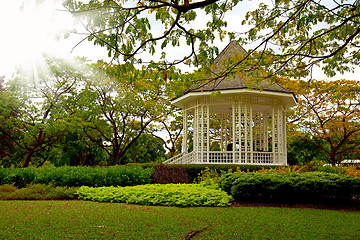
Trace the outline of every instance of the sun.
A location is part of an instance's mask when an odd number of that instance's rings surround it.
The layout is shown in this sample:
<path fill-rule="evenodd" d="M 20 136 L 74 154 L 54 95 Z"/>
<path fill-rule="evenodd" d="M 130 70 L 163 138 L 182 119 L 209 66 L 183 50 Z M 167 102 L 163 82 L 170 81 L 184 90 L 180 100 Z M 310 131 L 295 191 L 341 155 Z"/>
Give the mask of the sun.
<path fill-rule="evenodd" d="M 57 41 L 60 35 L 72 24 L 72 20 L 70 16 L 66 16 L 59 10 L 62 6 L 60 1 L 53 0 L 49 1 L 29 0 L 13 0 L 0 3 L 0 28 L 2 32 L 0 39 L 0 75 L 4 75 L 14 70 L 15 66 L 20 67 L 35 74 L 39 68 L 44 67 L 44 54 L 54 55 L 58 55 L 66 54 L 69 50 L 63 49 L 62 45 Z"/>

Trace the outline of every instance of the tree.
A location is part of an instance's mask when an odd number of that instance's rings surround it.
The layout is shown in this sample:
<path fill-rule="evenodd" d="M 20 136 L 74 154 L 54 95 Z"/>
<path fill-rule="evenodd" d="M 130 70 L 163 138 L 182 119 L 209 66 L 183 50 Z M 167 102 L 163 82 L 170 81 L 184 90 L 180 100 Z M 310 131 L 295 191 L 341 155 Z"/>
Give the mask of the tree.
<path fill-rule="evenodd" d="M 76 127 L 70 127 L 63 133 L 63 137 L 56 143 L 52 145 L 50 151 L 49 151 L 47 160 L 56 166 L 62 166 L 66 165 L 71 166 L 95 166 L 100 164 L 107 165 L 107 156 L 103 149 L 102 149 L 97 145 L 93 143 L 90 139 L 86 137 L 82 130 Z M 43 162 L 44 160 L 47 158 L 43 158 Z M 71 126 L 75 125 L 69 124 Z"/>
<path fill-rule="evenodd" d="M 72 104 L 69 111 L 73 114 L 75 122 L 83 131 L 87 138 L 96 144 L 105 151 L 111 160 L 111 164 L 116 165 L 125 163 L 123 157 L 129 149 L 147 129 L 151 123 L 164 117 L 164 109 L 168 103 L 168 99 L 165 94 L 166 92 L 166 83 L 163 79 L 162 72 L 147 69 L 139 70 L 129 63 L 122 65 L 109 65 L 99 61 L 94 67 L 94 71 L 88 79 L 83 89 L 78 93 L 74 93 L 69 103 Z"/>
<path fill-rule="evenodd" d="M 237 3 L 230 2 L 220 3 L 216 0 L 208 0 L 193 2 L 186 0 L 182 1 L 160 1 L 156 0 L 137 2 L 124 1 L 124 2 L 108 0 L 100 1 L 91 1 L 87 3 L 82 3 L 81 1 L 69 0 L 65 4 L 68 10 L 74 14 L 81 17 L 83 21 L 83 25 L 88 33 L 87 39 L 94 42 L 94 44 L 106 47 L 110 56 L 116 58 L 122 55 L 125 60 L 130 60 L 143 61 L 135 56 L 142 51 L 147 51 L 154 55 L 157 43 L 161 42 L 162 55 L 161 59 L 165 65 L 171 65 L 184 62 L 194 57 L 196 63 L 202 55 L 208 53 L 213 55 L 215 48 L 209 48 L 207 42 L 215 40 L 215 34 L 218 33 L 220 37 L 224 37 L 225 33 L 220 27 L 226 26 L 226 22 L 222 21 L 221 14 L 232 8 Z M 177 48 L 183 42 L 190 47 L 188 53 L 182 58 L 169 62 L 165 60 L 166 54 L 165 48 L 169 45 Z M 195 30 L 192 28 L 187 28 L 196 18 L 197 14 L 194 10 L 200 8 L 204 8 L 205 12 L 213 17 L 213 21 L 210 21 L 205 29 Z M 152 17 L 160 27 L 152 32 L 153 25 Z M 201 54 L 197 54 L 196 47 L 198 42 L 200 49 L 206 50 Z M 160 28 L 163 33 L 156 32 Z"/>
<path fill-rule="evenodd" d="M 316 65 L 320 65 L 328 76 L 333 76 L 337 72 L 352 71 L 351 65 L 358 65 L 360 57 L 359 28 L 360 4 L 358 0 L 331 1 L 297 0 L 292 1 L 284 0 L 271 1 L 272 7 L 262 2 L 256 10 L 247 12 L 242 25 L 250 24 L 250 29 L 243 34 L 239 30 L 227 33 L 224 29 L 227 24 L 225 15 L 243 2 L 238 0 L 221 1 L 215 0 L 185 1 L 169 0 L 154 0 L 134 2 L 111 0 L 93 0 L 86 4 L 75 0 L 70 0 L 64 5 L 74 14 L 82 16 L 83 24 L 88 33 L 87 39 L 98 45 L 106 47 L 110 56 L 117 58 L 122 55 L 125 60 L 142 61 L 141 58 L 136 58 L 137 54 L 145 50 L 154 55 L 158 41 L 162 51 L 161 56 L 162 64 L 167 66 L 183 62 L 206 66 L 210 72 L 213 61 L 218 53 L 218 49 L 211 45 L 217 37 L 221 40 L 228 35 L 231 40 L 236 40 L 244 44 L 255 43 L 254 47 L 246 56 L 236 59 L 223 70 L 210 78 L 217 78 L 243 70 L 243 65 L 250 66 L 264 66 L 269 71 L 262 77 L 270 77 L 279 74 L 297 77 L 301 77 L 311 73 L 312 67 Z M 177 47 L 182 47 L 184 54 L 182 58 L 172 61 L 167 60 L 166 51 L 170 46 Z"/>
<path fill-rule="evenodd" d="M 128 163 L 138 163 L 157 162 L 161 162 L 165 160 L 165 151 L 162 140 L 156 137 L 155 137 L 150 134 L 144 133 L 132 144 L 123 157 L 123 162 Z"/>
<path fill-rule="evenodd" d="M 16 133 L 16 120 L 19 108 L 20 108 L 20 101 L 10 92 L 5 90 L 3 86 L 3 77 L 0 77 L 0 137 L 0 165 L 4 166 L 9 167 L 13 164 L 15 164 L 14 158 L 11 157 L 15 147 L 14 144 L 11 140 L 5 133 L 8 133 L 15 137 Z"/>
<path fill-rule="evenodd" d="M 46 149 L 60 139 L 66 127 L 64 122 L 67 117 L 63 103 L 64 99 L 68 98 L 69 94 L 75 86 L 81 74 L 71 66 L 58 60 L 54 61 L 49 59 L 49 72 L 39 74 L 36 79 L 34 75 L 29 78 L 20 74 L 9 83 L 8 91 L 12 100 L 6 103 L 17 102 L 13 106 L 1 105 L 8 114 L 2 114 L 5 118 L 0 126 L 0 130 L 1 134 L 11 141 L 17 147 L 17 151 L 23 156 L 22 167 L 28 167 L 33 159 L 34 155 Z M 16 115 L 11 115 L 11 109 L 16 109 Z"/>
<path fill-rule="evenodd" d="M 360 151 L 359 143 L 357 140 L 360 133 L 360 82 L 347 80 L 327 81 L 316 81 L 314 80 L 310 82 L 302 81 L 290 81 L 286 84 L 290 89 L 294 90 L 298 99 L 298 104 L 297 108 L 293 110 L 296 114 L 291 114 L 295 126 L 300 133 L 299 136 L 304 142 L 312 144 L 322 150 L 325 154 L 329 162 L 334 166 L 342 161 L 346 155 Z"/>
<path fill-rule="evenodd" d="M 163 145 L 168 151 L 167 156 L 171 157 L 175 156 L 179 152 L 176 145 L 180 138 L 183 127 L 182 122 L 182 116 L 171 106 L 169 106 L 164 117 L 164 118 L 157 120 L 153 125 L 149 131 L 152 135 L 162 141 Z"/>
<path fill-rule="evenodd" d="M 249 23 L 253 26 L 248 33 L 245 41 L 259 41 L 261 42 L 256 49 L 264 49 L 259 58 L 266 58 L 270 57 L 272 60 L 268 66 L 274 70 L 271 74 L 278 73 L 285 74 L 294 77 L 300 77 L 306 74 L 311 73 L 312 67 L 316 65 L 321 66 L 325 74 L 329 76 L 333 76 L 338 72 L 342 73 L 353 69 L 352 65 L 358 65 L 360 57 L 359 51 L 360 29 L 359 19 L 360 15 L 360 5 L 359 1 L 346 0 L 341 2 L 336 0 L 330 1 L 297 0 L 293 1 L 279 0 L 274 2 L 273 8 L 263 3 L 254 11 L 247 13 L 243 24 Z M 268 46 L 274 44 L 279 51 L 273 50 Z"/>
<path fill-rule="evenodd" d="M 321 141 L 321 143 L 317 142 L 317 145 L 324 145 L 327 143 L 320 139 L 315 139 L 317 140 L 310 139 L 310 136 L 306 135 L 298 130 L 296 130 L 291 133 L 290 134 L 288 130 L 287 141 L 287 156 L 288 164 L 291 165 L 305 164 L 309 164 L 313 161 L 319 160 L 326 161 L 326 158 L 324 157 L 323 150 L 311 143 L 314 141 Z M 306 139 L 306 141 L 303 140 Z"/>

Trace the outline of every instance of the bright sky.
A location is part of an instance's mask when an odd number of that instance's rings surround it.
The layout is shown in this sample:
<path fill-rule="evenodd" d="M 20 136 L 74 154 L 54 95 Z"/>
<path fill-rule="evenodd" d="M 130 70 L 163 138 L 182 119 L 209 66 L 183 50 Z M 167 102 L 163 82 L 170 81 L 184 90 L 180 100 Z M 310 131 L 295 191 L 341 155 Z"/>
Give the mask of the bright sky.
<path fill-rule="evenodd" d="M 96 58 L 96 56 L 101 56 L 104 52 L 102 49 L 95 47 L 87 42 L 76 48 L 71 52 L 76 43 L 80 41 L 81 36 L 72 34 L 70 38 L 64 40 L 64 35 L 75 28 L 72 16 L 63 9 L 62 4 L 62 0 L 0 0 L 0 27 L 1 31 L 0 44 L 0 76 L 5 75 L 7 79 L 13 74 L 17 65 L 21 65 L 30 71 L 36 67 L 41 68 L 43 64 L 42 53 L 69 58 L 77 56 L 86 56 L 90 58 Z"/>
<path fill-rule="evenodd" d="M 42 53 L 51 54 L 69 59 L 76 56 L 84 56 L 90 59 L 94 60 L 106 58 L 106 50 L 92 44 L 87 41 L 82 43 L 71 52 L 74 46 L 84 37 L 72 33 L 68 39 L 63 39 L 63 35 L 74 30 L 74 24 L 71 15 L 64 10 L 62 6 L 62 0 L 0 0 L 0 28 L 1 32 L 0 39 L 0 76 L 4 75 L 9 79 L 14 72 L 15 66 L 21 65 L 30 71 L 43 65 Z M 241 7 L 229 14 L 228 23 L 229 29 L 235 29 L 239 32 L 244 32 L 243 26 L 239 24 L 245 12 L 255 6 L 240 2 Z M 348 74 L 344 76 L 338 76 L 335 78 L 341 78 L 356 79 L 356 74 Z M 218 47 L 220 50 L 226 46 L 227 42 L 219 42 Z M 314 78 L 324 79 L 326 77 L 319 72 Z M 174 53 L 180 53 L 178 48 Z M 258 4 L 260 2 L 255 0 L 254 2 Z"/>

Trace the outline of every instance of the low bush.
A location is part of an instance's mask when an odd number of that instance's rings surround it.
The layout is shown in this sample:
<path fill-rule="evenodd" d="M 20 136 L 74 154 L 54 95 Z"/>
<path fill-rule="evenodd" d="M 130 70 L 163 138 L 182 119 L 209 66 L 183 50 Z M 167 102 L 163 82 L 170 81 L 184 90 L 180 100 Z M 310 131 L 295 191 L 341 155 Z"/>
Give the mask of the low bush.
<path fill-rule="evenodd" d="M 220 185 L 221 189 L 230 194 L 238 201 L 280 201 L 287 202 L 291 201 L 298 202 L 309 202 L 338 201 L 360 201 L 360 178 L 351 177 L 345 175 L 319 172 L 295 173 L 247 173 L 239 172 L 237 173 L 224 175 L 220 180 Z"/>
<path fill-rule="evenodd" d="M 76 199 L 76 194 L 77 188 L 59 187 L 41 184 L 36 184 L 30 185 L 24 188 L 17 188 L 13 185 L 4 184 L 0 186 L 0 200 L 67 200 Z"/>
<path fill-rule="evenodd" d="M 349 176 L 358 177 L 360 177 L 360 166 L 350 166 L 345 168 L 346 172 L 345 174 Z"/>
<path fill-rule="evenodd" d="M 150 184 L 148 185 L 143 185 L 123 187 L 107 187 L 93 188 L 84 186 L 79 189 L 77 193 L 79 199 L 89 200 L 101 202 L 115 202 L 146 205 L 159 205 L 184 207 L 207 206 L 228 206 L 233 198 L 219 189 L 206 187 L 200 184 Z"/>
<path fill-rule="evenodd" d="M 7 184 L 12 184 L 19 188 L 20 188 L 24 187 L 33 182 L 35 178 L 37 173 L 36 169 L 32 168 L 0 168 L 0 185 Z"/>

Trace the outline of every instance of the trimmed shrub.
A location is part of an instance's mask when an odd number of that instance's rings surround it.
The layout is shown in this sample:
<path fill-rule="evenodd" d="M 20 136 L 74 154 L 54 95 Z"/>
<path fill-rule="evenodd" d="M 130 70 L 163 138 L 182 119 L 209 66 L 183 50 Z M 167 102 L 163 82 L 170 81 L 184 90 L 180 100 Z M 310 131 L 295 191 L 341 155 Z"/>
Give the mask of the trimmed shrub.
<path fill-rule="evenodd" d="M 154 168 L 154 172 L 152 176 L 152 182 L 155 183 L 163 184 L 174 183 L 189 183 L 191 182 L 189 176 L 186 171 L 185 168 L 179 165 L 168 165 L 160 164 Z"/>
<path fill-rule="evenodd" d="M 141 166 L 113 166 L 108 168 L 100 167 L 56 167 L 36 169 L 34 168 L 6 168 L 0 169 L 0 184 L 12 184 L 20 189 L 30 184 L 42 184 L 58 186 L 78 187 L 81 186 L 91 186 L 95 187 L 100 186 L 128 186 L 151 183 L 151 177 L 153 172 L 152 168 L 143 169 Z"/>
<path fill-rule="evenodd" d="M 143 185 L 123 187 L 99 187 L 101 188 L 81 187 L 77 193 L 79 199 L 89 200 L 101 202 L 115 202 L 146 205 L 159 205 L 184 207 L 207 206 L 228 206 L 233 198 L 219 189 L 205 187 L 199 184 L 150 184 L 148 185 Z"/>
<path fill-rule="evenodd" d="M 0 168 L 0 184 L 12 184 L 19 188 L 20 188 L 24 187 L 33 182 L 36 176 L 36 169 L 32 168 Z"/>
<path fill-rule="evenodd" d="M 35 181 L 36 183 L 51 184 L 58 186 L 78 187 L 79 186 L 91 186 L 95 187 L 102 186 L 129 186 L 141 184 L 146 184 L 151 182 L 151 176 L 154 169 L 144 169 L 138 166 L 113 166 L 108 168 L 100 167 L 93 168 L 89 167 L 60 167 L 48 169 L 43 169 L 39 174 Z"/>
<path fill-rule="evenodd" d="M 242 201 L 276 201 L 287 202 L 291 201 L 298 202 L 321 202 L 330 200 L 337 201 L 356 201 L 360 200 L 360 178 L 356 178 L 339 174 L 316 172 L 300 173 L 242 173 L 237 173 L 224 175 L 220 180 L 220 188 L 233 196 L 235 200 Z"/>

